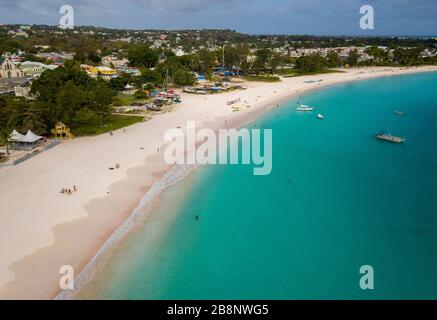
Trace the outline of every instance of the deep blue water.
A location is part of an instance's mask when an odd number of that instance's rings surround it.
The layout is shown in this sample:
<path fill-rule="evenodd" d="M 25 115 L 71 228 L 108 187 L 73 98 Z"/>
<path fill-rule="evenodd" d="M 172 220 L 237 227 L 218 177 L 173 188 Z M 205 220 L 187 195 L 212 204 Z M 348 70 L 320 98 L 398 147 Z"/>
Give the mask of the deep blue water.
<path fill-rule="evenodd" d="M 273 132 L 273 172 L 267 176 L 253 176 L 251 166 L 206 166 L 163 194 L 160 205 L 143 226 L 118 248 L 106 269 L 83 294 L 81 298 L 127 299 L 393 299 L 437 298 L 437 73 L 390 77 L 338 85 L 304 96 L 303 103 L 316 107 L 315 113 L 301 114 L 296 111 L 296 98 L 258 120 L 253 126 L 271 128 Z M 373 291 L 362 291 L 359 286 L 361 265 L 372 265 L 375 274 Z M 401 145 L 378 141 L 374 137 L 381 129 L 406 138 L 407 142 Z M 319 112 L 325 115 L 325 121 L 317 120 L 314 115 Z M 407 112 L 408 116 L 395 116 L 393 110 Z"/>

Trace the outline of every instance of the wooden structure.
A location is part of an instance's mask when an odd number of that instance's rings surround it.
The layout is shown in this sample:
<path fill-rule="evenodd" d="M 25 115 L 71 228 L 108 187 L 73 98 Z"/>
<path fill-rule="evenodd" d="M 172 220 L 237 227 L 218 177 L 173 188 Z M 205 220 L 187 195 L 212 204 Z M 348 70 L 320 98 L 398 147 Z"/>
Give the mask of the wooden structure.
<path fill-rule="evenodd" d="M 51 130 L 52 134 L 54 134 L 56 140 L 57 139 L 63 139 L 67 138 L 69 139 L 73 139 L 75 138 L 73 134 L 70 132 L 70 128 L 61 122 L 57 122 L 54 129 Z"/>

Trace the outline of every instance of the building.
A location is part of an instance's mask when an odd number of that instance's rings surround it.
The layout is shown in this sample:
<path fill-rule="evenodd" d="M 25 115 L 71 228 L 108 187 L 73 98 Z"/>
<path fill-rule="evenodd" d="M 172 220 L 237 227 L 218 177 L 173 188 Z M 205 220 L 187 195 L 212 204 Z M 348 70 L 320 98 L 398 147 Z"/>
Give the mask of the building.
<path fill-rule="evenodd" d="M 47 53 L 45 52 L 41 52 L 36 55 L 36 56 L 40 58 L 44 58 L 44 59 L 52 61 L 52 63 L 53 63 L 59 66 L 62 66 L 66 60 L 70 60 L 73 59 L 73 54 L 69 53 L 61 52 L 51 52 Z"/>
<path fill-rule="evenodd" d="M 111 55 L 110 56 L 106 56 L 102 57 L 102 63 L 104 66 L 111 67 L 120 67 L 127 66 L 129 62 L 128 60 L 124 58 L 122 59 L 118 59 L 118 57 Z"/>
<path fill-rule="evenodd" d="M 38 77 L 46 70 L 53 70 L 57 68 L 59 66 L 55 65 L 47 65 L 42 63 L 29 61 L 25 61 L 19 65 L 19 69 L 23 71 L 24 72 L 26 76 L 33 77 Z"/>
<path fill-rule="evenodd" d="M 139 68 L 133 67 L 117 67 L 118 72 L 121 73 L 126 73 L 131 75 L 132 76 L 141 76 L 141 70 Z"/>
<path fill-rule="evenodd" d="M 13 63 L 9 57 L 10 56 L 6 56 L 5 59 L 0 68 L 0 79 L 6 79 L 23 78 L 25 77 L 25 73 L 21 70 Z"/>
<path fill-rule="evenodd" d="M 85 69 L 88 75 L 93 78 L 101 78 L 108 81 L 113 78 L 114 78 L 118 77 L 118 73 L 117 70 L 104 66 L 100 66 L 96 67 L 87 65 L 81 65 L 82 68 Z"/>
<path fill-rule="evenodd" d="M 30 94 L 32 82 L 31 81 L 27 81 L 17 86 L 14 86 L 14 88 L 15 96 L 19 97 L 23 97 L 27 99 L 34 99 L 34 97 Z"/>

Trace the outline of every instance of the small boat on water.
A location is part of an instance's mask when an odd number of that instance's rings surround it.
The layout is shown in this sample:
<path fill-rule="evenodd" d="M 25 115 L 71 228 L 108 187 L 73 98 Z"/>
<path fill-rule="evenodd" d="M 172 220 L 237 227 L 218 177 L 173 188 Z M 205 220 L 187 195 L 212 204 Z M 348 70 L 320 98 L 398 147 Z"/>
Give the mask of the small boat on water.
<path fill-rule="evenodd" d="M 326 119 L 325 118 L 322 114 L 318 113 L 320 114 L 317 114 L 317 118 L 320 120 Z"/>
<path fill-rule="evenodd" d="M 404 138 L 399 138 L 401 137 L 394 136 L 383 131 L 381 131 L 376 137 L 377 139 L 386 141 L 394 143 L 402 143 L 406 141 Z"/>
<path fill-rule="evenodd" d="M 297 107 L 297 111 L 309 112 L 314 110 L 314 108 L 312 107 L 307 106 L 302 104 L 301 104 Z"/>

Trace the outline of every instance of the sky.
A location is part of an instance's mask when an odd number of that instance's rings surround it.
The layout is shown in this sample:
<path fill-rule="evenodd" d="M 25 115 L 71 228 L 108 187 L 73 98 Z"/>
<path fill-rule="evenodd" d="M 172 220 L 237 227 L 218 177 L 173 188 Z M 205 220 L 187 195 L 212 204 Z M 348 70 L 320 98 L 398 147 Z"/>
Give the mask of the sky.
<path fill-rule="evenodd" d="M 437 0 L 0 0 L 0 24 L 41 24 L 58 25 L 61 17 L 59 10 L 62 5 L 71 5 L 74 10 L 75 25 L 88 25 L 113 28 L 134 29 L 230 29 L 249 34 L 301 34 L 324 35 L 356 35 L 363 36 L 386 35 L 437 35 Z M 362 30 L 358 24 L 362 16 L 359 11 L 362 5 L 372 5 L 375 14 L 373 30 Z"/>

